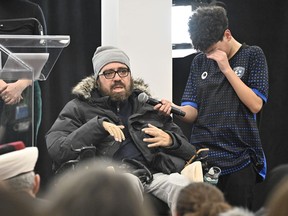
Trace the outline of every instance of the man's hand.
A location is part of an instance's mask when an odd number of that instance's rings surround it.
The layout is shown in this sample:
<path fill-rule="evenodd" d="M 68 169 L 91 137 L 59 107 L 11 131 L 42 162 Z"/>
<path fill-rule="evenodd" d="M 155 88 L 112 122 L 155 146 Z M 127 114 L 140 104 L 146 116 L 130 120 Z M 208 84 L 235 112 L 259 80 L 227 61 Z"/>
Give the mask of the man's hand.
<path fill-rule="evenodd" d="M 121 130 L 125 128 L 124 127 L 123 125 L 116 125 L 112 123 L 104 121 L 103 122 L 103 127 L 110 135 L 114 137 L 115 141 L 121 142 L 126 139 L 125 138 L 123 131 Z"/>
<path fill-rule="evenodd" d="M 149 123 L 147 128 L 143 128 L 142 131 L 146 134 L 147 134 L 152 137 L 150 138 L 144 138 L 143 141 L 152 144 L 148 144 L 149 149 L 150 148 L 157 147 L 167 147 L 172 145 L 172 139 L 170 135 L 162 130 L 156 127 Z"/>

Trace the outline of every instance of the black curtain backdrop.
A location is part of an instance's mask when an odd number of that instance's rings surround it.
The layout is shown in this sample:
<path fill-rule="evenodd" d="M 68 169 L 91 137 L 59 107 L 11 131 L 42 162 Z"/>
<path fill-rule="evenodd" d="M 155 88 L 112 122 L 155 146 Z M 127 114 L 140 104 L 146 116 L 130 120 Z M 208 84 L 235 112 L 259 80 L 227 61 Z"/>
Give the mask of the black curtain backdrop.
<path fill-rule="evenodd" d="M 285 0 L 273 1 L 275 0 L 222 0 L 227 5 L 228 15 L 230 22 L 230 29 L 234 37 L 240 42 L 244 42 L 250 45 L 258 45 L 263 49 L 266 55 L 269 69 L 270 83 L 269 99 L 263 110 L 260 127 L 260 131 L 264 149 L 268 163 L 268 171 L 280 164 L 288 163 L 288 134 L 287 117 L 286 113 L 288 105 L 287 83 L 288 79 L 288 46 L 287 42 L 288 34 L 288 2 Z M 44 136 L 55 120 L 58 114 L 66 103 L 72 98 L 71 93 L 72 87 L 83 78 L 91 74 L 92 70 L 91 58 L 97 46 L 101 45 L 101 0 L 32 0 L 37 3 L 42 7 L 47 23 L 47 31 L 49 35 L 70 35 L 71 39 L 70 45 L 64 49 L 48 79 L 41 83 L 43 103 L 43 117 L 39 135 L 38 144 L 40 155 L 36 169 L 40 174 L 42 178 L 42 190 L 44 190 L 52 175 L 51 168 L 51 161 L 48 156 Z M 180 59 L 173 59 L 173 101 L 179 104 L 189 71 L 190 63 L 194 56 L 193 55 Z M 265 201 L 265 182 L 258 185 L 256 192 L 255 210 Z M 190 136 L 190 126 L 177 121 L 177 122 L 183 129 L 186 135 Z"/>
<path fill-rule="evenodd" d="M 92 74 L 93 70 L 91 60 L 96 47 L 101 46 L 101 0 L 50 0 L 31 0 L 41 6 L 46 19 L 48 35 L 70 35 L 70 43 L 68 47 L 64 48 L 58 60 L 46 81 L 40 82 L 42 92 L 43 108 L 43 115 L 37 142 L 39 150 L 39 158 L 36 166 L 36 170 L 41 176 L 41 192 L 44 192 L 52 177 L 52 172 L 51 167 L 52 163 L 48 155 L 45 140 L 45 135 L 56 119 L 63 106 L 72 98 L 71 91 L 73 87 L 83 78 Z"/>

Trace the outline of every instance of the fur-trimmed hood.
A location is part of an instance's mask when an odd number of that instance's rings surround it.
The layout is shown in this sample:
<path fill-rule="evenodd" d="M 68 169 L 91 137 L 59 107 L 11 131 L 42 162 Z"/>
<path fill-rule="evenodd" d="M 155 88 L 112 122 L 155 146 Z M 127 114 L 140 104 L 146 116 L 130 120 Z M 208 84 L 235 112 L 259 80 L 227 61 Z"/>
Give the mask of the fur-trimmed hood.
<path fill-rule="evenodd" d="M 94 76 L 89 76 L 80 81 L 72 90 L 72 94 L 80 98 L 82 98 L 88 100 L 91 98 L 91 94 L 93 90 L 94 92 L 97 88 L 96 80 Z M 139 91 L 144 92 L 149 96 L 151 96 L 150 90 L 148 84 L 144 82 L 144 80 L 140 78 L 136 78 L 135 80 L 134 78 L 134 89 L 141 90 Z"/>

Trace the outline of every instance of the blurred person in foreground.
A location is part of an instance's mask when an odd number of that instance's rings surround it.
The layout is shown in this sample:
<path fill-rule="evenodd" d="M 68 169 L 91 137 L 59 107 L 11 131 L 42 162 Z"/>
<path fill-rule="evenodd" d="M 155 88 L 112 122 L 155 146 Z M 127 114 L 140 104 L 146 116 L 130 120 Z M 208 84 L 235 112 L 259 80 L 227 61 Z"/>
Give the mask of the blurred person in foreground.
<path fill-rule="evenodd" d="M 88 160 L 78 165 L 76 170 L 68 170 L 55 178 L 50 187 L 45 197 L 51 204 L 42 210 L 46 215 L 63 216 L 116 216 L 150 216 L 154 214 L 149 204 L 143 205 L 143 200 L 141 195 L 142 191 L 138 189 L 143 186 L 136 176 L 129 173 L 123 173 L 121 169 L 117 169 L 120 165 L 112 162 L 107 169 L 108 164 L 98 160 Z"/>
<path fill-rule="evenodd" d="M 266 216 L 276 216 L 274 215 L 280 216 L 284 216 L 288 215 L 288 208 L 287 204 L 288 196 L 288 178 L 287 176 L 281 180 L 273 190 L 267 202 L 267 212 Z"/>
<path fill-rule="evenodd" d="M 221 190 L 219 190 L 216 186 L 209 183 L 203 182 L 196 182 L 190 184 L 183 188 L 180 192 L 177 200 L 176 211 L 175 215 L 180 216 L 240 216 L 253 216 L 253 212 L 243 208 L 231 206 L 225 199 L 224 195 Z"/>
<path fill-rule="evenodd" d="M 32 208 L 28 205 L 22 197 L 17 196 L 17 194 L 13 193 L 8 189 L 7 189 L 5 184 L 2 184 L 2 182 L 0 182 L 0 209 L 1 215 L 10 216 L 19 216 L 17 215 L 26 216 L 37 216 L 41 215 L 39 214 Z"/>
<path fill-rule="evenodd" d="M 224 212 L 232 208 L 226 201 L 222 192 L 218 188 L 213 185 L 203 182 L 197 182 L 188 185 L 181 190 L 178 197 L 177 201 L 176 210 L 176 215 L 179 216 L 193 215 L 202 216 L 218 216 L 219 213 Z"/>
<path fill-rule="evenodd" d="M 46 201 L 36 197 L 40 187 L 40 178 L 39 174 L 36 174 L 34 170 L 38 157 L 38 151 L 37 147 L 25 147 L 24 142 L 14 142 L 12 143 L 4 144 L 0 146 L 0 182 L 5 186 L 7 190 L 16 195 L 23 198 L 27 204 L 36 209 L 40 208 L 41 206 L 45 205 Z"/>

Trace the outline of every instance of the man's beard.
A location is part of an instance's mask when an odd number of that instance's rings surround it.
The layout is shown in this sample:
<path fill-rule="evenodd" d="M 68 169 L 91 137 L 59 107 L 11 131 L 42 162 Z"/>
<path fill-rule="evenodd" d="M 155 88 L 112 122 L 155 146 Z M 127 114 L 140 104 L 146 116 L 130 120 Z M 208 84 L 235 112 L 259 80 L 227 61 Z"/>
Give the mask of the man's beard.
<path fill-rule="evenodd" d="M 114 83 L 113 86 L 110 87 L 110 91 L 109 92 L 102 89 L 101 87 L 101 83 L 99 81 L 98 84 L 98 90 L 100 91 L 101 95 L 108 96 L 109 96 L 111 100 L 117 102 L 121 102 L 127 100 L 128 98 L 132 93 L 134 87 L 134 83 L 132 77 L 131 80 L 130 88 L 127 90 L 126 91 L 126 86 L 120 81 Z M 112 92 L 112 90 L 116 85 L 120 85 L 124 87 L 125 91 L 123 92 Z"/>

